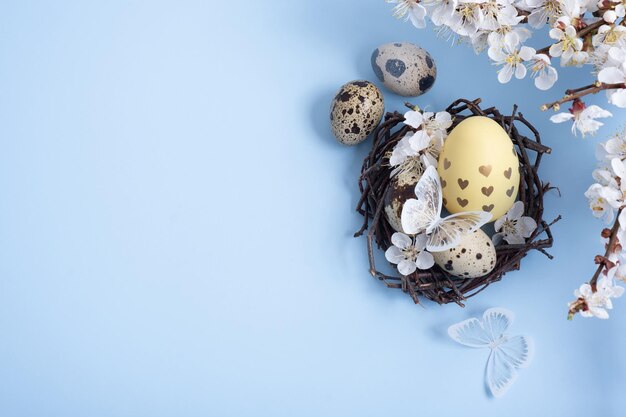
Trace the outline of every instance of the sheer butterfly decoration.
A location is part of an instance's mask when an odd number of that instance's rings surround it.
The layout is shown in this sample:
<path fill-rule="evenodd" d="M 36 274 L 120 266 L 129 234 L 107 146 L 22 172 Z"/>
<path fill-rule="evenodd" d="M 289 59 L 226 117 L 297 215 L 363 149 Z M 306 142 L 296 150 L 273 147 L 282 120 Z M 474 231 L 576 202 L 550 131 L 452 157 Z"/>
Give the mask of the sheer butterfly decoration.
<path fill-rule="evenodd" d="M 486 368 L 486 384 L 493 396 L 497 398 L 502 396 L 511 386 L 517 377 L 517 369 L 527 367 L 531 360 L 532 354 L 532 341 L 524 336 L 510 336 L 506 333 L 513 321 L 514 317 L 510 311 L 500 308 L 492 308 L 485 311 L 481 320 L 474 318 L 469 319 L 453 325 L 448 328 L 448 333 L 451 338 L 462 345 L 474 348 L 489 348 L 490 352 Z"/>
<path fill-rule="evenodd" d="M 409 199 L 404 203 L 401 215 L 401 224 L 405 233 L 415 235 L 423 232 L 429 237 L 426 249 L 431 252 L 441 252 L 457 246 L 462 236 L 473 232 L 491 220 L 492 214 L 482 211 L 474 211 L 457 213 L 444 218 L 440 218 L 443 205 L 442 189 L 440 179 L 435 167 L 429 166 L 424 172 L 417 184 L 415 189 L 416 199 Z"/>

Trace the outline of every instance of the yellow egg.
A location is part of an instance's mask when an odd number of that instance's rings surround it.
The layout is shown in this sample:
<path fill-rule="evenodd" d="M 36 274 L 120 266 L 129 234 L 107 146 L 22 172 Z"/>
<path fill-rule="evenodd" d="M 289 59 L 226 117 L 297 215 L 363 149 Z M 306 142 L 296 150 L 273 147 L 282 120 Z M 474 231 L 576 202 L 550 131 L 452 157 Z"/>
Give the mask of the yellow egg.
<path fill-rule="evenodd" d="M 505 214 L 516 201 L 520 182 L 519 163 L 518 157 L 510 137 L 500 125 L 491 119 L 483 116 L 475 116 L 466 119 L 453 129 L 446 140 L 439 157 L 438 170 L 442 182 L 444 206 L 451 213 L 480 210 L 490 212 L 494 221 Z"/>

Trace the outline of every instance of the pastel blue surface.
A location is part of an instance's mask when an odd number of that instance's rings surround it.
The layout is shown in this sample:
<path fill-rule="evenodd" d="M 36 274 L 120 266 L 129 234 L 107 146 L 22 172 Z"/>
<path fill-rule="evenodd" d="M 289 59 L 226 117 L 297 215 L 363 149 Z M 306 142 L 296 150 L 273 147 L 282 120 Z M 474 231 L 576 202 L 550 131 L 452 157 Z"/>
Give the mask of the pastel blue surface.
<path fill-rule="evenodd" d="M 564 319 L 573 289 L 594 272 L 593 257 L 603 249 L 598 235 L 603 225 L 592 217 L 582 194 L 591 182 L 596 139 L 571 138 L 568 125 L 552 125 L 537 108 L 566 89 L 591 81 L 584 71 L 568 70 L 552 91 L 539 92 L 528 79 L 501 86 L 489 61 L 465 47 L 451 47 L 430 29 L 419 31 L 391 17 L 390 7 L 381 0 L 237 1 L 225 2 L 181 0 L 41 1 L 0 1 L 0 416 L 317 416 L 621 416 L 624 408 L 626 299 L 617 301 L 610 321 Z M 389 290 L 368 275 L 364 240 L 351 237 L 362 219 L 353 211 L 357 200 L 356 176 L 370 142 L 354 148 L 338 146 L 328 130 L 328 107 L 335 90 L 350 79 L 374 79 L 368 56 L 377 45 L 393 41 L 413 41 L 430 50 L 440 73 L 433 90 L 413 102 L 437 111 L 458 97 L 483 98 L 485 104 L 509 110 L 515 101 L 555 151 L 544 162 L 541 176 L 561 189 L 561 199 L 554 192 L 546 199 L 547 219 L 563 213 L 564 220 L 555 226 L 554 262 L 535 252 L 524 260 L 523 268 L 470 301 L 465 309 L 428 303 L 416 307 L 405 293 Z M 518 316 L 512 332 L 534 337 L 536 357 L 504 398 L 495 401 L 486 395 L 483 375 L 487 352 L 457 346 L 445 333 L 448 326 L 494 306 L 508 307 Z M 611 107 L 616 115 L 600 133 L 603 138 L 622 125 L 625 113 Z M 403 99 L 386 92 L 387 110 L 402 110 Z M 590 102 L 605 103 L 600 95 Z"/>

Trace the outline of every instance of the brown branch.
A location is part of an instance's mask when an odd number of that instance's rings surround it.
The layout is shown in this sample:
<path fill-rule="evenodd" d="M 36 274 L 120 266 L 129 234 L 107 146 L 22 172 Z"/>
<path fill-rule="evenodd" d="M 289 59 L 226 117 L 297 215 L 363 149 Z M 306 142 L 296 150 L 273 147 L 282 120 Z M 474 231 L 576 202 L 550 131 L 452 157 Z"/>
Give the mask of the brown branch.
<path fill-rule="evenodd" d="M 547 103 L 541 106 L 541 110 L 545 111 L 549 109 L 559 110 L 561 104 L 562 104 L 579 99 L 585 96 L 607 90 L 626 88 L 626 83 L 609 84 L 597 83 L 580 88 L 567 90 L 565 96 L 559 100 L 549 103 Z"/>
<path fill-rule="evenodd" d="M 617 238 L 617 233 L 619 229 L 620 225 L 619 220 L 619 216 L 623 210 L 621 208 L 617 214 L 614 224 L 611 229 L 609 239 L 604 256 L 604 258 L 608 258 L 613 251 Z M 605 266 L 604 263 L 600 263 L 593 276 L 589 283 L 594 289 L 598 279 L 602 271 Z"/>
<path fill-rule="evenodd" d="M 617 213 L 614 223 L 609 233 L 609 240 L 607 244 L 604 256 L 596 256 L 601 259 L 597 260 L 598 266 L 594 274 L 589 282 L 593 292 L 597 291 L 597 282 L 602 272 L 606 267 L 606 261 L 614 251 L 617 240 L 617 236 L 620 226 L 619 217 L 623 209 L 624 208 L 620 208 Z M 585 299 L 579 298 L 571 304 L 568 313 L 568 320 L 572 320 L 575 314 L 588 309 Z"/>

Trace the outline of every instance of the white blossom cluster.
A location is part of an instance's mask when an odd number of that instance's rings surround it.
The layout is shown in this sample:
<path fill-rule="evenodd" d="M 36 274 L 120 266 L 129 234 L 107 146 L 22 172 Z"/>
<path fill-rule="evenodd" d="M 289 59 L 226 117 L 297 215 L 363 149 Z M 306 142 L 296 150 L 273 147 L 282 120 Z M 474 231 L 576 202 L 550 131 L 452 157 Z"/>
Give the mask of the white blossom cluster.
<path fill-rule="evenodd" d="M 404 114 L 405 120 L 405 124 L 417 130 L 406 134 L 398 143 L 394 148 L 390 157 L 390 164 L 394 169 L 391 174 L 396 175 L 400 172 L 412 172 L 419 176 L 429 166 L 437 166 L 438 157 L 448 133 L 447 132 L 448 128 L 452 125 L 452 118 L 450 114 L 444 111 L 438 113 L 415 110 L 411 110 Z"/>
<path fill-rule="evenodd" d="M 438 29 L 440 34 L 471 44 L 477 53 L 486 49 L 490 59 L 498 68 L 498 80 L 502 83 L 508 83 L 514 75 L 517 79 L 525 78 L 529 73 L 538 89 L 546 90 L 552 87 L 558 78 L 555 61 L 562 67 L 588 65 L 596 78 L 596 86 L 606 90 L 609 103 L 622 108 L 626 107 L 626 29 L 625 24 L 626 0 L 385 0 L 390 3 L 395 3 L 394 16 L 408 19 L 418 28 L 425 28 L 427 17 Z M 553 122 L 574 121 L 574 129 L 579 130 L 583 135 L 595 132 L 602 124 L 593 119 L 610 116 L 610 113 L 596 106 L 590 112 L 579 99 L 578 105 L 571 108 L 569 115 L 558 115 L 552 118 Z M 540 29 L 549 24 L 550 44 L 539 51 L 525 44 L 532 37 L 532 30 Z"/>
<path fill-rule="evenodd" d="M 622 209 L 626 206 L 626 131 L 614 135 L 607 141 L 598 145 L 596 155 L 599 161 L 599 166 L 593 173 L 593 177 L 596 182 L 589 187 L 585 194 L 589 202 L 590 209 L 595 217 L 603 219 L 608 225 L 617 220 L 616 239 L 608 251 L 600 276 L 594 288 L 591 284 L 584 284 L 574 292 L 578 300 L 570 304 L 570 308 L 577 303 L 583 300 L 585 308 L 580 311 L 581 316 L 589 317 L 608 318 L 608 310 L 612 308 L 612 298 L 620 297 L 624 293 L 624 288 L 616 285 L 616 281 L 626 281 L 626 255 L 620 242 L 626 242 L 626 211 Z"/>

